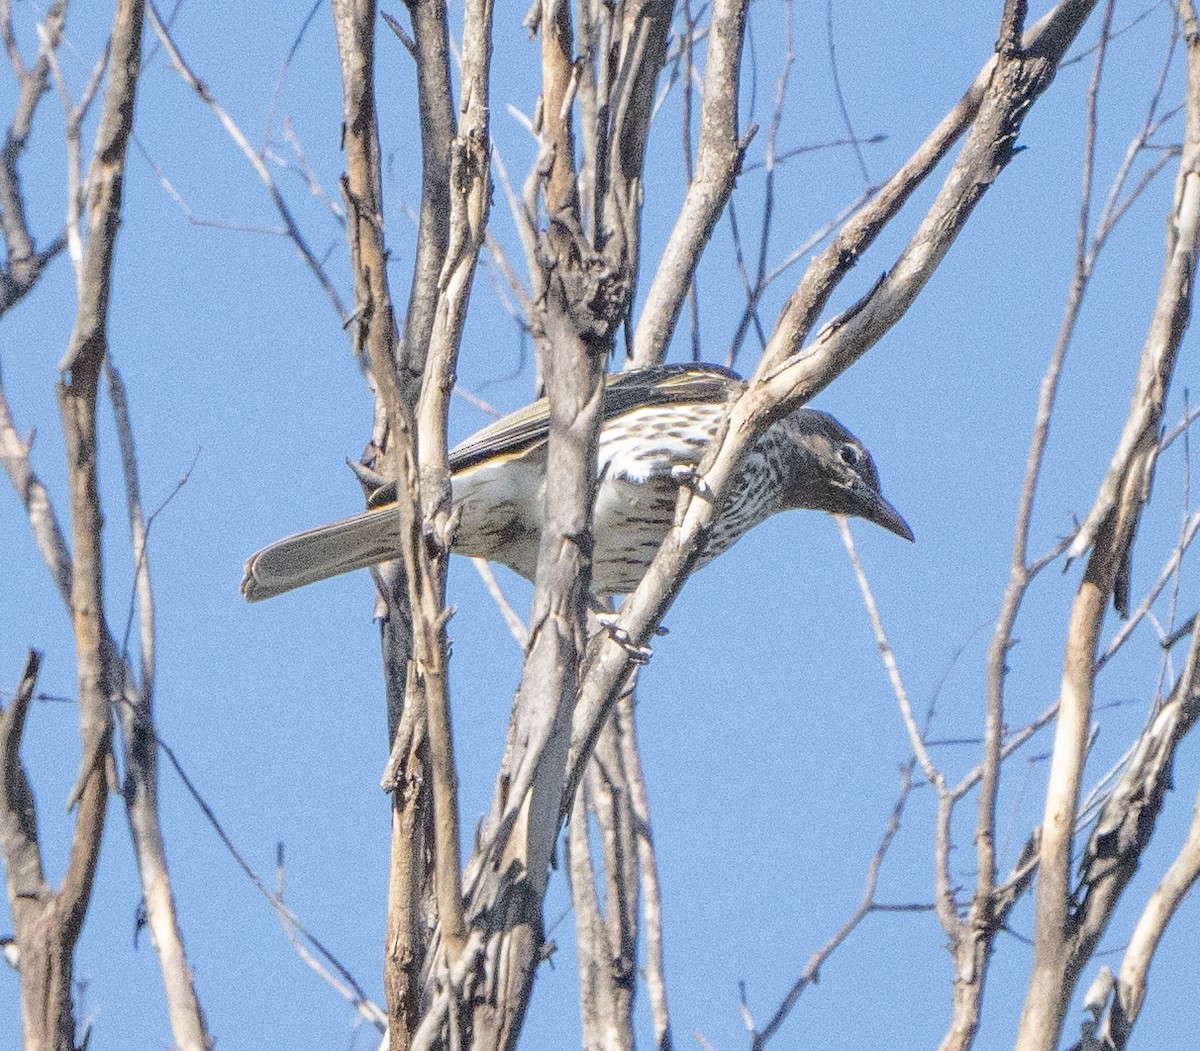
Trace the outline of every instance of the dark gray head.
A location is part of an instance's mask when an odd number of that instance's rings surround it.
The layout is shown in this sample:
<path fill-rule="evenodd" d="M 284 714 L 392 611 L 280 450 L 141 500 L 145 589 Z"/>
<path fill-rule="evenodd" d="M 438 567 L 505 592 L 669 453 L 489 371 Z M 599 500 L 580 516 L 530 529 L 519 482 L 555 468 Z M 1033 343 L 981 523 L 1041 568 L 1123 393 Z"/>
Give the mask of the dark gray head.
<path fill-rule="evenodd" d="M 797 411 L 771 427 L 767 434 L 782 440 L 779 452 L 784 468 L 783 502 L 785 507 L 823 510 L 829 513 L 854 516 L 868 520 L 910 541 L 915 538 L 906 521 L 881 494 L 877 469 L 868 450 L 833 417 L 820 411 L 805 408 Z"/>

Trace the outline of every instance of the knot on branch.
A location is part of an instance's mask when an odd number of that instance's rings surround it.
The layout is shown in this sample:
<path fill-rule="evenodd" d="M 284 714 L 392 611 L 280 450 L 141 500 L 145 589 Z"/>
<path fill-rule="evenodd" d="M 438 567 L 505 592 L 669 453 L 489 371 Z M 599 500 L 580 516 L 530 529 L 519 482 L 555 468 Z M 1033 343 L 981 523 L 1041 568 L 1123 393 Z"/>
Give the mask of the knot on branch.
<path fill-rule="evenodd" d="M 485 128 L 474 128 L 455 138 L 452 144 L 450 177 L 453 194 L 463 206 L 452 214 L 450 242 L 439 278 L 439 288 L 444 291 L 448 286 L 452 276 L 465 258 L 473 260 L 484 240 L 491 199 L 491 189 L 488 142 Z"/>
<path fill-rule="evenodd" d="M 575 331 L 586 341 L 608 344 L 624 317 L 631 286 L 630 267 L 614 262 L 591 248 L 574 222 L 570 219 L 552 218 L 548 229 L 540 240 L 540 254 L 548 288 L 557 285 L 564 309 Z"/>

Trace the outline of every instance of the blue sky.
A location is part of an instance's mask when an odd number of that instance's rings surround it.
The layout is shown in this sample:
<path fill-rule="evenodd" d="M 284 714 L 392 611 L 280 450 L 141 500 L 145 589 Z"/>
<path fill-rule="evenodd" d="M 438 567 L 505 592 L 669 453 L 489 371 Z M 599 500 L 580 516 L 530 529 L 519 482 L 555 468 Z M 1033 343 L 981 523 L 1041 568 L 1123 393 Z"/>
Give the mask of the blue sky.
<path fill-rule="evenodd" d="M 358 486 L 344 464 L 368 439 L 372 404 L 336 315 L 290 246 L 249 166 L 149 42 L 136 119 L 142 152 L 131 152 L 111 314 L 112 354 L 129 387 L 146 505 L 157 506 L 196 465 L 150 532 L 159 632 L 157 725 L 248 860 L 272 883 L 276 842 L 286 845 L 286 901 L 379 999 L 389 805 L 377 786 L 388 748 L 370 578 L 358 573 L 252 608 L 237 593 L 243 559 L 273 538 L 359 509 Z M 852 909 L 893 801 L 909 746 L 833 521 L 796 513 L 772 520 L 687 584 L 640 684 L 638 718 L 664 893 L 667 979 L 677 1046 L 744 1047 L 737 982 L 761 1025 L 810 956 Z M 854 531 L 913 702 L 922 711 L 937 692 L 936 738 L 972 737 L 981 727 L 985 651 L 1006 578 L 1014 515 L 1039 385 L 1060 320 L 1073 252 L 1088 61 L 1065 68 L 1025 123 L 1017 155 L 913 308 L 890 335 L 818 399 L 874 451 L 886 492 L 917 533 L 915 546 L 858 522 Z M 305 967 L 170 770 L 162 770 L 162 810 L 183 930 L 213 1034 L 222 1049 L 350 1046 L 352 1012 Z M 1170 178 L 1155 183 L 1118 231 L 1096 276 L 1064 378 L 1030 549 L 1045 550 L 1087 511 L 1119 432 L 1160 269 Z M 1000 4 L 834 5 L 841 79 L 857 132 L 888 136 L 865 154 L 874 181 L 891 174 L 960 95 L 991 51 Z M 180 49 L 249 136 L 290 159 L 279 121 L 286 117 L 321 183 L 336 197 L 341 100 L 330 18 L 322 6 L 300 46 L 267 129 L 274 88 L 305 11 L 249 0 L 237 8 L 184 3 L 174 23 Z M 948 1019 L 950 960 L 931 914 L 873 916 L 807 991 L 775 1046 L 848 1047 L 936 1045 Z M 117 799 L 77 961 L 94 1050 L 170 1046 L 157 962 L 147 937 L 132 945 L 139 888 Z M 454 717 L 464 836 L 487 807 L 521 657 L 471 567 L 451 572 Z M 37 430 L 34 464 L 65 514 L 64 467 L 52 384 L 72 323 L 73 281 L 64 257 L 0 328 L 0 367 L 20 428 Z M 0 689 L 15 686 L 26 646 L 46 650 L 41 690 L 69 699 L 76 690 L 70 626 L 13 496 L 0 496 Z M 388 30 L 379 31 L 379 76 L 395 298 L 405 297 L 414 236 L 400 205 L 418 200 L 411 61 Z M 1054 699 L 1077 566 L 1047 572 L 1030 595 L 1010 661 L 1009 725 L 1021 725 Z M 1102 110 L 1098 181 L 1104 189 L 1140 121 L 1171 23 L 1163 5 L 1114 42 Z M 480 269 L 460 362 L 460 383 L 505 410 L 532 394 L 532 355 Z M 863 192 L 855 157 L 846 149 L 808 153 L 780 170 L 771 257 L 778 260 Z M 23 753 L 38 796 L 48 871 L 59 876 L 69 825 L 61 810 L 78 762 L 75 706 L 45 702 L 32 713 Z M 505 106 L 533 110 L 538 49 L 519 25 L 528 5 L 497 6 L 492 128 L 514 181 L 523 180 L 536 148 Z M 844 136 L 831 86 L 822 3 L 795 9 L 795 59 L 781 149 Z M 540 974 L 522 1046 L 533 1051 L 577 1044 L 573 934 L 564 879 L 556 873 L 544 913 L 559 954 Z M 1088 769 L 1091 782 L 1115 760 L 1145 716 L 1157 673 L 1157 643 L 1145 627 L 1099 682 L 1102 728 Z M 1198 915 L 1189 901 L 1163 945 L 1138 1040 L 1165 1049 L 1193 1046 L 1173 1019 L 1195 991 Z M 916 791 L 882 876 L 881 901 L 919 903 L 931 900 L 933 798 Z M 671 100 L 654 128 L 648 161 L 643 272 L 651 270 L 681 195 L 678 117 Z M 702 354 L 721 361 L 742 306 L 725 222 L 699 275 Z M 980 1047 L 1011 1040 L 1029 958 L 1026 905 L 997 945 Z M 1185 497 L 1182 448 L 1164 455 L 1134 563 L 1138 597 L 1169 553 Z M 132 578 L 115 435 L 107 418 L 101 436 L 110 624 L 124 624 Z M 1039 739 L 1008 767 L 1000 801 L 1000 865 L 1010 866 L 1038 816 L 1048 738 Z M 33 226 L 47 240 L 63 215 L 61 118 L 50 99 L 24 167 Z M 782 51 L 777 0 L 754 6 L 741 123 L 767 125 Z M 1142 902 L 1186 830 L 1197 782 L 1195 742 L 1182 748 L 1160 835 L 1128 897 Z M 342 231 L 291 169 L 275 173 L 344 298 L 351 298 Z M 831 309 L 845 308 L 889 268 L 937 183 L 919 194 L 841 289 Z M 69 25 L 63 72 L 77 93 L 104 31 L 81 9 Z M 743 232 L 757 228 L 762 172 L 748 169 L 737 190 Z M 1167 418 L 1178 418 L 1196 366 L 1192 337 L 1186 340 Z M 0 1033 L 19 1025 L 16 976 L 0 975 Z M 953 779 L 976 763 L 978 749 L 964 744 L 934 751 Z M 973 881 L 971 826 L 957 827 L 956 877 Z M 191 225 L 144 157 L 151 157 L 197 216 L 222 226 Z M 487 421 L 460 401 L 450 424 L 457 440 Z M 517 258 L 504 198 L 497 187 L 492 223 Z M 1125 908 L 1102 947 L 1118 951 L 1137 911 Z M 527 607 L 529 586 L 499 570 L 517 608 Z M 762 312 L 768 326 L 791 285 L 785 278 Z M 17 5 L 17 28 L 28 43 L 35 9 Z M 0 110 L 11 111 L 12 87 L 2 80 Z M 1143 9 L 1119 5 L 1118 26 Z"/>

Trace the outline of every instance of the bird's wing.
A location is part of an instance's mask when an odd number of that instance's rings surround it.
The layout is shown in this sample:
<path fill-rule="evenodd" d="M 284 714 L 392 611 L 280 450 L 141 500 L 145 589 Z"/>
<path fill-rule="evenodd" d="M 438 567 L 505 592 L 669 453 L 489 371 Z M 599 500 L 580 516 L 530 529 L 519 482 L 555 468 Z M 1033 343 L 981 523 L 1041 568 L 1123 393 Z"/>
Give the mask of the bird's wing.
<path fill-rule="evenodd" d="M 606 422 L 638 408 L 664 404 L 723 403 L 740 393 L 745 383 L 732 371 L 716 365 L 692 364 L 675 364 L 638 369 L 609 376 L 605 388 L 601 422 Z M 547 399 L 542 398 L 484 428 L 451 450 L 448 459 L 451 472 L 462 471 L 493 459 L 505 459 L 522 454 L 546 441 L 549 431 L 549 412 Z"/>
<path fill-rule="evenodd" d="M 642 407 L 667 404 L 724 403 L 739 394 L 745 387 L 744 381 L 732 370 L 717 365 L 692 363 L 655 366 L 613 374 L 607 377 L 602 412 L 602 423 Z M 521 456 L 543 444 L 549 435 L 549 411 L 547 399 L 542 398 L 505 416 L 472 435 L 449 452 L 448 465 L 452 474 L 489 462 L 498 463 Z M 369 508 L 385 506 L 395 500 L 395 482 L 389 482 L 372 491 L 368 503 Z"/>

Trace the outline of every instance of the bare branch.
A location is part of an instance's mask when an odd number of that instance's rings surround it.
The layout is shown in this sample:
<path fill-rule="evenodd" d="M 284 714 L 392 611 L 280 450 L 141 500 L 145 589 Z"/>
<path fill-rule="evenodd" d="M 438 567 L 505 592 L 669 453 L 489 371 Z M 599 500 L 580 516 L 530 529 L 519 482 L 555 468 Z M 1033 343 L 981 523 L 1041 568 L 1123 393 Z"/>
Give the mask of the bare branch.
<path fill-rule="evenodd" d="M 647 790 L 638 752 L 635 727 L 635 705 L 632 691 L 626 691 L 618 701 L 614 713 L 622 762 L 626 778 L 634 833 L 636 839 L 638 868 L 641 884 L 642 917 L 645 935 L 645 973 L 656 1051 L 671 1051 L 672 1041 L 666 987 L 663 945 L 662 904 L 656 856 L 651 829 Z"/>
<path fill-rule="evenodd" d="M 941 794 L 944 790 L 944 778 L 931 759 L 924 741 L 921 729 L 917 726 L 903 681 L 894 654 L 887 636 L 871 589 L 856 548 L 848 522 L 844 516 L 836 516 L 838 529 L 863 597 L 882 659 L 898 703 L 912 749 L 926 779 Z"/>
<path fill-rule="evenodd" d="M 35 541 L 63 602 L 69 607 L 72 588 L 73 562 L 66 539 L 49 498 L 48 490 L 33 470 L 30 455 L 33 443 L 33 435 L 27 440 L 21 439 L 12 416 L 2 382 L 0 382 L 0 458 L 15 492 L 24 505 Z"/>
<path fill-rule="evenodd" d="M 433 781 L 436 886 L 440 926 L 448 969 L 455 969 L 466 935 L 459 844 L 458 805 L 446 664 L 449 655 L 445 627 L 450 611 L 444 611 L 446 570 L 452 533 L 450 477 L 446 463 L 449 404 L 471 285 L 489 215 L 491 188 L 489 169 L 489 93 L 492 0 L 469 0 L 465 15 L 460 125 L 453 127 L 443 23 L 441 49 L 432 57 L 427 50 L 438 45 L 413 8 L 419 75 L 432 81 L 421 92 L 424 111 L 436 123 L 421 128 L 427 163 L 422 209 L 440 207 L 440 189 L 430 184 L 441 177 L 441 157 L 450 156 L 448 218 L 448 244 L 435 246 L 442 259 L 426 344 L 415 342 L 427 336 L 414 330 L 412 302 L 406 330 L 406 365 L 412 372 L 423 371 L 416 423 L 423 531 L 433 534 L 438 556 L 407 565 L 414 613 L 414 673 L 425 689 Z M 418 297 L 422 285 L 420 247 L 412 294 Z"/>
<path fill-rule="evenodd" d="M 1149 968 L 1159 943 L 1176 911 L 1200 875 L 1200 797 L 1198 797 L 1193 819 L 1186 840 L 1144 908 L 1123 957 L 1113 999 L 1100 1036 L 1115 1051 L 1125 1048 L 1144 1002 Z"/>
<path fill-rule="evenodd" d="M 748 0 L 715 0 L 708 40 L 700 133 L 695 164 L 695 173 L 647 294 L 634 339 L 632 363 L 636 368 L 662 361 L 702 252 L 731 193 L 748 139 L 739 139 L 737 98 L 741 56 Z"/>
<path fill-rule="evenodd" d="M 96 399 L 100 370 L 107 346 L 106 325 L 116 236 L 120 221 L 126 147 L 131 133 L 135 93 L 140 65 L 140 44 L 144 6 L 142 0 L 120 0 L 114 14 L 108 82 L 87 181 L 89 186 L 88 235 L 80 272 L 75 323 L 66 352 L 60 364 L 59 402 L 67 448 L 72 517 L 74 566 L 71 605 L 76 637 L 83 760 L 70 800 L 72 805 L 82 797 L 88 785 L 94 813 L 88 822 L 81 812 L 69 875 L 74 877 L 75 908 L 85 909 L 103 827 L 105 764 L 109 748 L 111 717 L 108 702 L 114 682 L 113 668 L 105 668 L 100 531 L 102 522 L 96 473 Z M 96 835 L 90 844 L 78 833 L 89 825 Z"/>
<path fill-rule="evenodd" d="M 64 114 L 64 135 L 66 150 L 67 210 L 65 232 L 66 246 L 75 272 L 76 284 L 81 283 L 83 278 L 84 248 L 83 216 L 88 183 L 83 172 L 82 125 L 100 89 L 110 56 L 111 42 L 107 42 L 93 66 L 89 80 L 77 104 L 73 102 L 58 63 L 56 51 L 47 51 L 48 60 L 58 91 Z"/>
<path fill-rule="evenodd" d="M 1094 0 L 1063 0 L 1031 30 L 1020 54 L 998 55 L 982 70 L 975 83 L 904 166 L 882 188 L 874 200 L 845 227 L 825 252 L 812 264 L 786 306 L 758 369 L 765 394 L 783 410 L 804 402 L 849 366 L 896 322 L 942 260 L 976 204 L 1012 156 L 1016 136 L 1030 104 L 1048 88 L 1056 64 L 1094 6 Z M 801 359 L 795 359 L 834 287 L 969 124 L 972 131 L 935 201 L 894 266 L 864 300 L 823 329 Z"/>
<path fill-rule="evenodd" d="M 347 997 L 362 1016 L 382 1030 L 384 1024 L 382 1020 L 383 1012 L 370 999 L 362 987 L 348 970 L 284 902 L 280 894 L 273 892 L 261 879 L 238 849 L 204 797 L 186 771 L 173 748 L 164 740 L 156 735 L 155 741 L 180 779 L 186 791 L 199 808 L 231 857 L 248 880 L 276 912 L 290 942 L 296 947 L 296 934 L 300 935 L 334 973 L 342 986 L 334 985 L 343 996 L 343 986 L 351 990 Z"/>
<path fill-rule="evenodd" d="M 743 286 L 747 291 L 747 303 L 726 355 L 726 365 L 733 368 L 749 327 L 753 324 L 764 349 L 768 339 L 762 331 L 758 313 L 759 304 L 770 286 L 836 232 L 849 217 L 859 211 L 874 195 L 874 189 L 869 189 L 789 252 L 780 262 L 764 275 L 756 288 L 750 288 L 743 269 Z M 735 211 L 731 200 L 729 213 L 732 224 L 734 221 Z"/>
<path fill-rule="evenodd" d="M 12 705 L 0 715 L 0 811 L 3 821 L 1 837 L 10 903 L 14 916 L 14 925 L 20 926 L 22 902 L 34 902 L 47 893 L 39 845 L 35 804 L 31 788 L 20 758 L 20 749 L 26 717 L 33 697 L 42 656 L 39 651 L 29 650 Z"/>
<path fill-rule="evenodd" d="M 1186 131 L 1170 225 L 1167 250 L 1155 311 L 1144 345 L 1132 403 L 1114 456 L 1094 503 L 1068 551 L 1068 557 L 1078 557 L 1094 543 L 1101 526 L 1115 510 L 1126 548 L 1121 553 L 1123 561 L 1129 557 L 1128 548 L 1148 492 L 1166 393 L 1180 341 L 1190 319 L 1191 299 L 1190 279 L 1195 261 L 1197 226 L 1200 221 L 1200 173 L 1195 169 L 1200 120 L 1192 78 L 1195 44 L 1189 19 L 1190 3 L 1181 5 L 1189 71 Z"/>
<path fill-rule="evenodd" d="M 1075 896 L 1070 885 L 1074 822 L 1092 704 L 1097 643 L 1105 605 L 1123 577 L 1127 582 L 1130 554 L 1142 506 L 1148 497 L 1158 446 L 1158 428 L 1179 343 L 1190 316 L 1191 289 L 1200 225 L 1200 35 L 1190 1 L 1181 6 L 1187 46 L 1188 88 L 1187 128 L 1158 297 L 1141 359 L 1136 387 L 1118 448 L 1092 511 L 1071 551 L 1092 550 L 1070 617 L 1054 753 L 1050 769 L 1040 851 L 1040 873 L 1035 919 L 1034 962 L 1017 1045 L 1023 1051 L 1054 1048 L 1061 1030 L 1068 993 L 1123 884 L 1119 879 L 1103 884 L 1104 893 L 1090 891 L 1082 910 L 1090 919 L 1077 925 L 1070 908 Z"/>
<path fill-rule="evenodd" d="M 831 79 L 842 120 L 847 133 L 847 140 L 852 145 L 864 185 L 870 188 L 872 181 L 867 166 L 861 143 L 850 116 L 843 89 L 836 55 L 835 38 L 833 22 L 833 0 L 826 0 L 826 37 Z"/>
<path fill-rule="evenodd" d="M 1166 792 L 1171 785 L 1174 756 L 1179 745 L 1200 716 L 1200 631 L 1194 627 L 1186 667 L 1162 707 L 1135 745 L 1134 751 L 1098 817 L 1080 863 L 1081 902 L 1069 927 L 1071 959 L 1081 967 L 1102 934 L 1119 897 L 1139 864 L 1141 853 L 1153 832 Z"/>
<path fill-rule="evenodd" d="M 457 200 L 452 194 L 452 168 L 455 164 L 454 145 L 458 131 L 451 92 L 450 56 L 445 4 L 407 3 L 413 30 L 412 51 L 416 59 L 418 99 L 421 133 L 422 189 L 412 281 L 405 320 L 403 362 L 411 377 L 421 376 L 438 309 L 443 270 L 451 242 L 451 211 Z"/>
<path fill-rule="evenodd" d="M 626 600 L 617 623 L 634 645 L 644 645 L 682 583 L 695 556 L 699 539 L 716 511 L 745 451 L 767 422 L 803 403 L 858 359 L 901 316 L 943 257 L 975 204 L 1010 157 L 1016 130 L 1031 104 L 1046 89 L 1056 61 L 1079 30 L 1092 5 L 1090 0 L 1064 0 L 1032 30 L 1025 50 L 1002 70 L 986 67 L 978 84 L 943 120 L 928 141 L 814 263 L 787 305 L 748 391 L 732 406 L 722 439 L 713 442 L 700 468 L 712 499 L 697 500 L 684 491 L 676 523 L 635 593 Z M 976 111 L 979 119 L 927 216 L 894 267 L 865 300 L 823 329 L 812 347 L 800 358 L 798 346 L 838 281 L 944 153 Z M 611 639 L 598 639 L 589 653 L 577 711 L 568 788 L 578 784 L 585 757 L 630 667 L 628 650 Z"/>
<path fill-rule="evenodd" d="M 311 195 L 321 201 L 343 231 L 346 225 L 345 207 L 330 196 L 311 167 L 295 131 L 291 117 L 284 117 L 280 124 L 285 140 L 292 151 L 298 169 Z"/>
<path fill-rule="evenodd" d="M 183 942 L 172 890 L 158 805 L 157 752 L 153 719 L 153 699 L 155 676 L 154 602 L 147 550 L 149 525 L 142 508 L 135 448 L 124 383 L 107 355 L 104 364 L 120 446 L 132 543 L 136 600 L 140 630 L 140 684 L 132 681 L 125 644 L 122 648 L 123 695 L 115 707 L 121 728 L 125 774 L 123 793 L 141 881 L 146 915 L 163 976 L 167 1008 L 175 1041 L 185 1051 L 207 1051 L 211 1044 Z"/>
<path fill-rule="evenodd" d="M 524 623 L 514 610 L 501 589 L 488 562 L 481 558 L 472 558 L 471 561 L 482 580 L 518 646 L 524 651 L 528 643 L 528 632 Z"/>
<path fill-rule="evenodd" d="M 612 719 L 603 732 L 576 801 L 568 841 L 572 900 L 575 904 L 584 1046 L 589 1051 L 633 1051 L 632 1013 L 637 933 L 636 908 L 636 854 L 628 792 L 617 739 L 620 729 Z M 604 865 L 605 904 L 603 910 L 597 897 L 589 814 L 595 819 Z"/>
<path fill-rule="evenodd" d="M 0 316 L 22 299 L 36 283 L 43 269 L 66 245 L 61 236 L 54 239 L 48 247 L 38 251 L 28 226 L 23 189 L 18 169 L 19 162 L 29 139 L 36 110 L 48 87 L 48 77 L 53 56 L 63 37 L 67 4 L 66 0 L 52 0 L 39 27 L 39 53 L 32 67 L 25 68 L 12 30 L 10 0 L 4 0 L 0 10 L 0 22 L 3 26 L 5 45 L 18 89 L 18 97 L 0 156 L 0 227 L 6 252 L 5 264 L 0 269 Z"/>
<path fill-rule="evenodd" d="M 896 802 L 890 815 L 882 837 L 868 866 L 863 894 L 857 907 L 826 943 L 814 952 L 804 970 L 762 1030 L 752 1031 L 751 1051 L 760 1051 L 779 1029 L 805 989 L 818 980 L 821 967 L 876 907 L 875 896 L 880 871 L 891 844 L 900 826 L 900 820 L 912 788 L 912 762 L 901 768 L 901 783 Z"/>
<path fill-rule="evenodd" d="M 315 0 L 301 24 L 282 64 L 272 93 L 266 119 L 264 123 L 263 140 L 257 155 L 264 156 L 267 152 L 275 116 L 285 81 L 295 57 L 314 18 L 322 5 L 322 0 Z M 285 134 L 287 121 L 285 117 Z"/>
<path fill-rule="evenodd" d="M 1079 214 L 1076 229 L 1076 252 L 1071 284 L 1058 336 L 1042 381 L 1015 523 L 1008 580 L 987 656 L 987 696 L 976 837 L 978 877 L 969 923 L 972 928 L 989 932 L 985 938 L 956 938 L 956 965 L 974 979 L 955 983 L 953 1033 L 974 1034 L 980 1016 L 986 960 L 997 904 L 996 809 L 1002 761 L 1008 752 L 1004 746 L 1005 705 L 1004 697 L 1014 626 L 1031 583 L 1048 561 L 1030 566 L 1028 553 L 1029 531 L 1060 378 L 1095 260 L 1088 250 L 1098 98 L 1114 4 L 1108 0 L 1101 28 L 1101 40 L 1089 88 Z M 1021 17 L 1017 11 L 1006 7 L 1006 16 Z"/>
<path fill-rule="evenodd" d="M 1158 577 L 1148 590 L 1139 605 L 1122 625 L 1096 662 L 1097 671 L 1104 667 L 1124 644 L 1148 613 L 1162 591 L 1171 580 L 1177 578 L 1184 555 L 1191 545 L 1200 529 L 1200 512 L 1193 512 L 1187 519 L 1182 535 L 1161 569 Z"/>
<path fill-rule="evenodd" d="M 152 1 L 148 5 L 150 23 L 171 59 L 174 69 L 188 86 L 211 111 L 258 175 L 283 222 L 286 233 L 303 261 L 315 277 L 344 323 L 350 315 L 320 262 L 313 253 L 297 224 L 262 156 L 255 150 L 241 130 L 212 94 L 207 84 L 200 79 L 186 63 Z"/>
<path fill-rule="evenodd" d="M 284 886 L 283 844 L 277 844 L 276 886 L 274 893 L 267 896 L 278 917 L 281 926 L 293 949 L 303 962 L 340 996 L 353 1006 L 358 1016 L 370 1024 L 380 1033 L 387 1033 L 387 1015 L 377 1004 L 367 998 L 360 986 L 351 979 L 348 983 L 342 976 L 346 971 L 333 960 L 333 966 L 337 967 L 341 974 L 335 972 L 321 957 L 326 952 L 319 943 L 313 942 L 319 955 L 310 950 L 305 942 L 311 939 L 311 935 L 297 926 L 292 911 L 284 906 L 283 896 Z"/>

